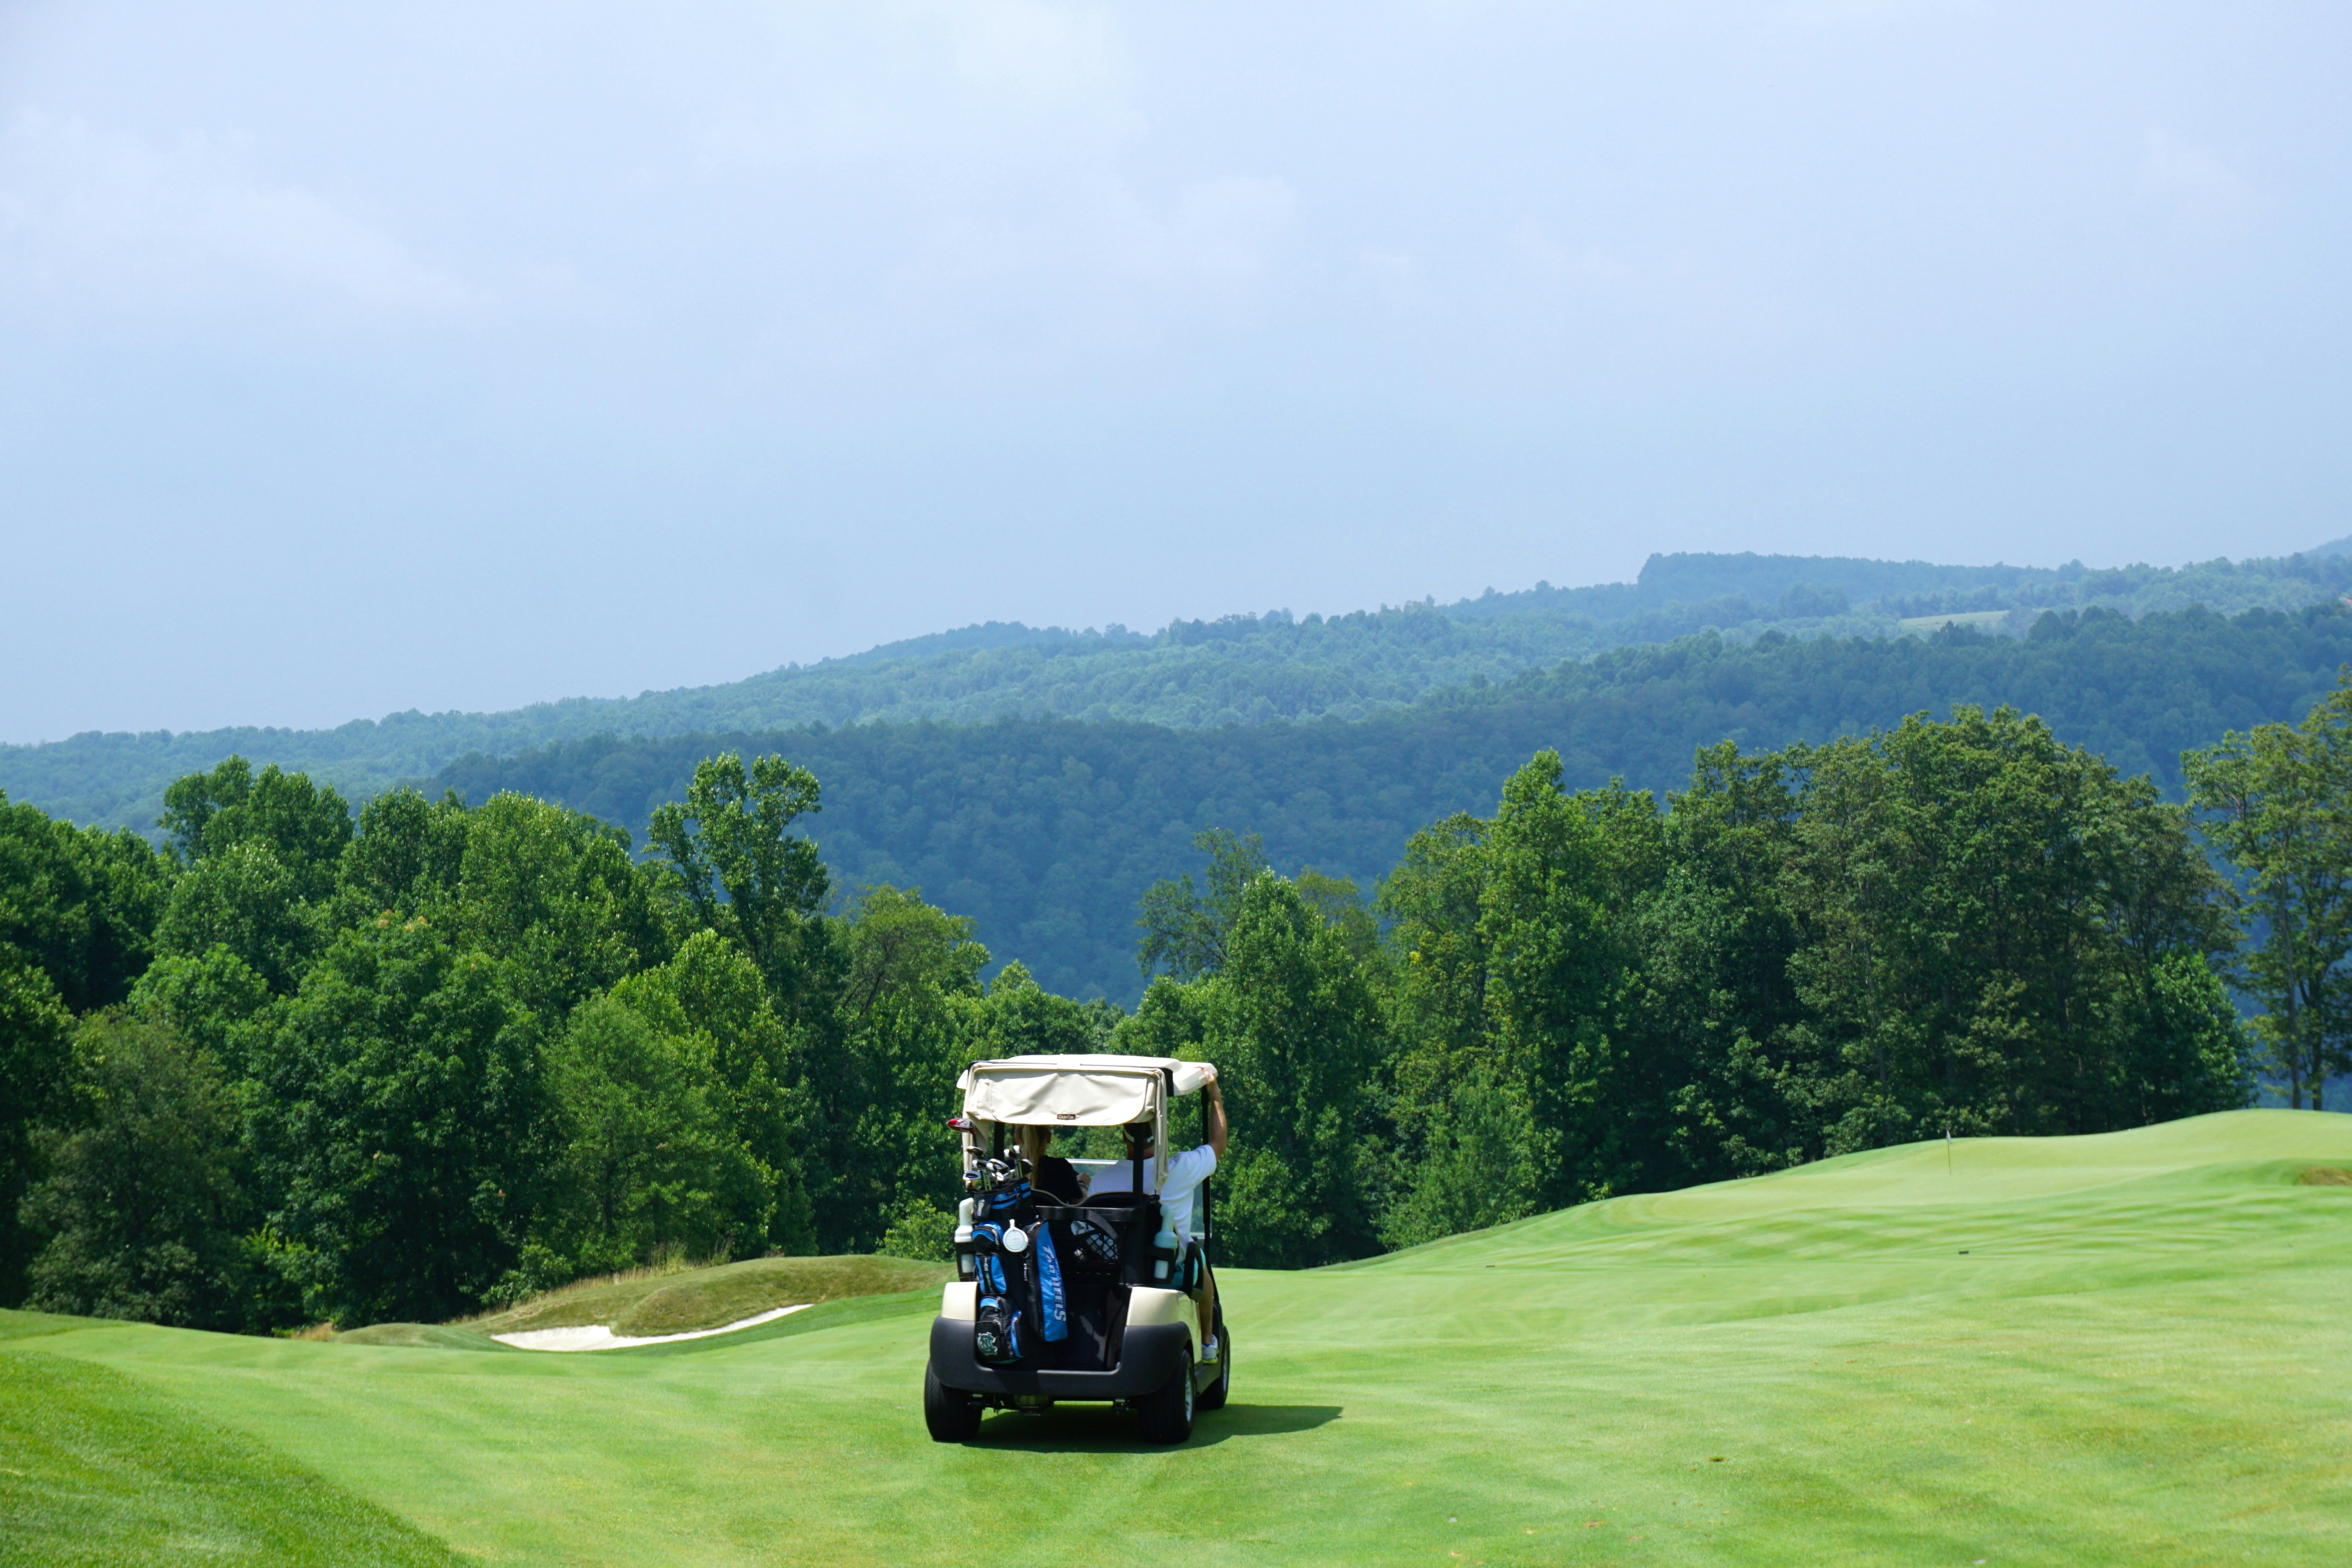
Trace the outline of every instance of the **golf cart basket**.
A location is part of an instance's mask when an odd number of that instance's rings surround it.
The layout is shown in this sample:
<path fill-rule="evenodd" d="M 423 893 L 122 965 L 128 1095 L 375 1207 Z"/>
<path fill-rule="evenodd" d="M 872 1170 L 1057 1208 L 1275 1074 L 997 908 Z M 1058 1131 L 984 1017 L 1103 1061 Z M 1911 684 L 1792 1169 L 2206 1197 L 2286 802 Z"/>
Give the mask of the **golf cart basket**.
<path fill-rule="evenodd" d="M 1157 1191 L 1167 1176 L 1170 1101 L 1197 1094 L 1211 1079 L 1212 1068 L 1171 1058 L 1111 1055 L 1039 1055 L 974 1062 L 959 1079 L 962 1111 L 950 1122 L 960 1133 L 967 1194 L 957 1213 L 955 1281 L 948 1285 L 931 1334 L 925 1405 L 932 1436 L 950 1442 L 972 1436 L 986 1406 L 1042 1410 L 1059 1400 L 1108 1400 L 1141 1409 L 1148 1436 L 1181 1442 L 1194 1407 L 1223 1404 L 1228 1360 L 1203 1366 L 1194 1339 L 1195 1310 L 1184 1289 L 1207 1269 L 1208 1191 L 1199 1188 L 1192 1237 L 1164 1231 Z M 1100 1174 L 1119 1167 L 1127 1189 L 1067 1204 L 1037 1189 L 1020 1149 L 1022 1129 L 1118 1128 L 1138 1123 L 1153 1129 L 1153 1152 L 1143 1160 L 1073 1160 L 1076 1168 Z"/>

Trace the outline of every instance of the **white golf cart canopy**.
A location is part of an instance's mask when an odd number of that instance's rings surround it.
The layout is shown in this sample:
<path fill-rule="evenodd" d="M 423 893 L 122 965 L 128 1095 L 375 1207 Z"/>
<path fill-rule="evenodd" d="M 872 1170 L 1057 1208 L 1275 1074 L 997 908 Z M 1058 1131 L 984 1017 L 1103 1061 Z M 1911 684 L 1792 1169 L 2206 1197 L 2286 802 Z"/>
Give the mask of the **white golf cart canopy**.
<path fill-rule="evenodd" d="M 1203 1064 L 1168 1058 L 1118 1055 L 1032 1055 L 972 1063 L 959 1079 L 967 1117 L 1004 1124 L 1076 1127 L 1118 1126 L 1135 1122 L 1158 1122 L 1164 1114 L 1163 1089 L 1181 1098 L 1198 1092 L 1209 1079 Z"/>

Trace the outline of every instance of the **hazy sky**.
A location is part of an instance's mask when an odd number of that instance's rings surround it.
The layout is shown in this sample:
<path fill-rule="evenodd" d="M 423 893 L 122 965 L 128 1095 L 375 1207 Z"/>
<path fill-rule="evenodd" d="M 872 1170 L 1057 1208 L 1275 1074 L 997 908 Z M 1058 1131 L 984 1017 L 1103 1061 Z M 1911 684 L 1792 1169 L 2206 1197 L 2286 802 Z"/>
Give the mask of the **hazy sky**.
<path fill-rule="evenodd" d="M 2352 5 L 1756 0 L 1756 4 L 898 4 L 573 6 L 410 3 L 399 6 L 0 5 L 0 741 L 87 730 L 291 723 L 710 682 L 984 618 L 1095 626 L 1287 606 L 1298 613 L 1632 575 L 1652 550 L 1743 550 L 2099 564 L 2284 552 L 2351 532 Z"/>

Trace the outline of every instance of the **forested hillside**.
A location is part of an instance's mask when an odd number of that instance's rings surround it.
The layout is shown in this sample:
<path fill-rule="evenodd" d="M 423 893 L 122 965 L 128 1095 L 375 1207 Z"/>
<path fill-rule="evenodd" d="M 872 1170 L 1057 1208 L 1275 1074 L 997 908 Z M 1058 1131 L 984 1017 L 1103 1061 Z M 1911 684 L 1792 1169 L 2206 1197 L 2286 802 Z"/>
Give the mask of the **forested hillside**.
<path fill-rule="evenodd" d="M 1055 716 L 1190 729 L 1368 716 L 1475 679 L 1499 681 L 1610 649 L 1656 644 L 1713 628 L 1736 643 L 1769 634 L 1886 637 L 1931 630 L 1954 615 L 2016 637 L 2045 608 L 2110 607 L 2136 616 L 2200 605 L 2225 616 L 2257 606 L 2290 610 L 2352 591 L 2352 560 L 2316 554 L 2273 561 L 2111 570 L 1963 567 L 1834 558 L 1742 555 L 1654 555 L 1635 583 L 1488 595 L 1444 606 L 1421 604 L 1328 617 L 1269 614 L 1172 623 L 1153 635 L 987 624 L 886 646 L 852 658 L 777 670 L 731 684 L 616 700 L 572 699 L 498 714 L 403 713 L 317 732 L 249 729 L 181 734 L 85 734 L 53 745 L 0 747 L 0 789 L 78 821 L 152 829 L 167 781 L 235 753 L 308 772 L 362 800 L 402 778 L 425 777 L 469 752 L 498 756 L 604 734 L 639 738 L 925 719 L 960 722 Z"/>
<path fill-rule="evenodd" d="M 905 885 L 975 922 L 978 935 L 1000 959 L 1018 957 L 1052 990 L 1132 1002 L 1141 989 L 1132 956 L 1137 902 L 1145 888 L 1192 861 L 1191 837 L 1206 826 L 1255 833 L 1286 873 L 1306 866 L 1368 887 L 1393 866 L 1420 825 L 1492 804 L 1505 778 L 1538 749 L 1557 748 L 1570 788 L 1622 777 L 1637 789 L 1681 788 L 1697 750 L 1729 739 L 1748 749 L 1831 739 L 1961 704 L 2015 707 L 2178 796 L 2180 752 L 2261 722 L 2300 718 L 2352 658 L 2352 616 L 2331 605 L 2286 615 L 2259 610 L 2227 618 L 2197 609 L 2131 619 L 2111 612 L 2049 616 L 2021 640 L 1955 628 L 1924 637 L 1800 639 L 1769 636 L 1745 646 L 1712 634 L 1452 690 L 1370 720 L 1194 730 L 1032 718 L 975 725 L 887 723 L 625 741 L 606 737 L 451 765 L 432 782 L 478 804 L 501 789 L 538 795 L 642 832 L 657 805 L 678 796 L 698 757 L 716 750 L 777 751 L 816 773 L 824 794 L 810 829 L 843 882 Z"/>

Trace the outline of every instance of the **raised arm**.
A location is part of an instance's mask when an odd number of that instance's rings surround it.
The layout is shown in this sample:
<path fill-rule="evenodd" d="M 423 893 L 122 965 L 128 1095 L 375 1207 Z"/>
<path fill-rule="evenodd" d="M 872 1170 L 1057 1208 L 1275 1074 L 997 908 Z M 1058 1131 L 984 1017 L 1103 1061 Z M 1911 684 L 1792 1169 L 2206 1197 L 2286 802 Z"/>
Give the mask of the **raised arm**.
<path fill-rule="evenodd" d="M 1221 1163 L 1224 1155 L 1228 1128 L 1221 1091 L 1213 1067 L 1206 1067 L 1207 1081 L 1204 1088 L 1205 1102 L 1206 1142 Z"/>

